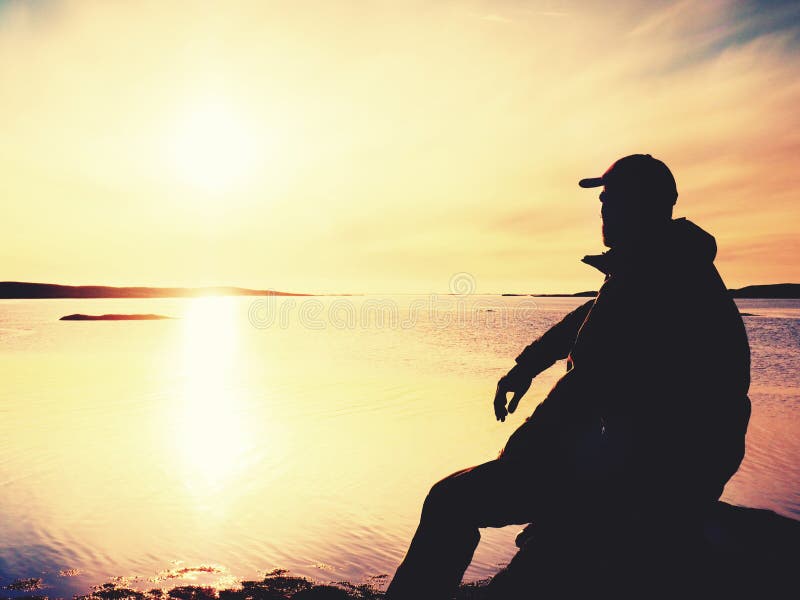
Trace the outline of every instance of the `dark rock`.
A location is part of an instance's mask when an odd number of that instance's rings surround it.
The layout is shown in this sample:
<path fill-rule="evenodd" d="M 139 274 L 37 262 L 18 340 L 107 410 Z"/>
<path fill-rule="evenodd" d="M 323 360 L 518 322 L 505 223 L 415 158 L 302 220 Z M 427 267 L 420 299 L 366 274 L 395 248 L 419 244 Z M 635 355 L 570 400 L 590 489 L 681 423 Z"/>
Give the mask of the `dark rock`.
<path fill-rule="evenodd" d="M 59 320 L 66 321 L 108 321 L 131 320 L 154 320 L 171 319 L 172 317 L 156 314 L 110 314 L 98 315 L 72 314 L 61 317 Z"/>
<path fill-rule="evenodd" d="M 25 579 L 17 579 L 5 586 L 5 589 L 13 591 L 32 592 L 41 589 L 42 585 L 42 578 L 27 578 Z"/>
<path fill-rule="evenodd" d="M 662 514 L 626 526 L 609 526 L 605 524 L 584 524 L 575 529 L 539 531 L 534 527 L 520 537 L 521 549 L 508 566 L 495 576 L 489 586 L 487 598 L 498 600 L 525 598 L 586 598 L 590 597 L 637 598 L 761 598 L 784 597 L 788 590 L 795 590 L 796 565 L 800 557 L 800 522 L 780 516 L 771 511 L 740 507 L 718 502 L 697 528 Z"/>
<path fill-rule="evenodd" d="M 310 589 L 300 591 L 292 596 L 292 600 L 351 600 L 352 597 L 343 589 L 335 586 L 325 585 L 318 585 Z"/>
<path fill-rule="evenodd" d="M 187 585 L 185 586 L 178 586 L 168 591 L 168 596 L 177 600 L 216 600 L 217 596 L 215 589 L 211 587 Z"/>

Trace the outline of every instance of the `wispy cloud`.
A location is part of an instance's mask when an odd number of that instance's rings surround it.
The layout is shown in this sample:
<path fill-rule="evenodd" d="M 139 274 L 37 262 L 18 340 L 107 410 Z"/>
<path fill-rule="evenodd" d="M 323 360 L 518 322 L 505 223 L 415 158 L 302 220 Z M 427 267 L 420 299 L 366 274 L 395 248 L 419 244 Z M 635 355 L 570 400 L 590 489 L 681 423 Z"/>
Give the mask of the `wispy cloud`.
<path fill-rule="evenodd" d="M 513 19 L 495 14 L 486 14 L 479 17 L 483 20 L 496 23 L 500 23 L 504 24 L 513 23 Z"/>

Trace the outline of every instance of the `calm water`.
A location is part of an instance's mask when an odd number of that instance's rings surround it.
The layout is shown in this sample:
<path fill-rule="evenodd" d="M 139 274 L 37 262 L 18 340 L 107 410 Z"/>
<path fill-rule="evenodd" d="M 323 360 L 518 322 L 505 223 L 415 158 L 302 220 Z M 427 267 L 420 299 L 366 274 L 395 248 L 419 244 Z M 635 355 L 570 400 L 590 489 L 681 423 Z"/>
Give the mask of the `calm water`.
<path fill-rule="evenodd" d="M 504 423 L 494 421 L 491 402 L 496 381 L 510 366 L 519 350 L 581 300 L 470 296 L 433 298 L 421 297 L 253 299 L 43 300 L 0 300 L 0 585 L 19 577 L 43 577 L 47 596 L 67 596 L 113 577 L 129 577 L 142 587 L 156 586 L 182 568 L 213 566 L 219 570 L 196 581 L 226 585 L 278 566 L 321 580 L 357 580 L 394 571 L 415 528 L 421 502 L 431 484 L 454 470 L 491 459 L 562 372 L 562 363 L 539 376 L 519 411 Z M 741 300 L 753 352 L 752 416 L 745 463 L 726 489 L 725 499 L 800 517 L 800 301 Z M 487 531 L 467 578 L 487 577 L 512 556 L 516 527 Z M 145 322 L 58 322 L 59 316 L 72 313 L 161 313 L 177 319 Z"/>

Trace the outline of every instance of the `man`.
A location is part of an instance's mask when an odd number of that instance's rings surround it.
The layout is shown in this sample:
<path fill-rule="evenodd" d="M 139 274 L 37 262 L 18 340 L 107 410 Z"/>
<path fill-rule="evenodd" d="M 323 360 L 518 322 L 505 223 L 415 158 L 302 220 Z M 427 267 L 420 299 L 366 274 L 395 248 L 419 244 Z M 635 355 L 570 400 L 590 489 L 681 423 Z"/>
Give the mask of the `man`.
<path fill-rule="evenodd" d="M 498 459 L 455 473 L 434 485 L 425 501 L 419 526 L 408 552 L 387 591 L 387 599 L 451 598 L 479 543 L 479 528 L 529 523 L 550 524 L 575 518 L 575 514 L 591 514 L 593 518 L 632 518 L 644 509 L 680 514 L 680 522 L 687 523 L 720 497 L 723 487 L 743 459 L 745 433 L 749 417 L 749 348 L 742 320 L 713 263 L 716 252 L 715 238 L 686 219 L 671 219 L 678 193 L 674 178 L 665 164 L 649 155 L 636 154 L 619 159 L 600 177 L 580 180 L 581 188 L 601 187 L 603 244 L 611 250 L 582 260 L 606 275 L 596 300 L 583 304 L 521 352 L 514 367 L 498 383 L 494 406 L 496 418 L 502 422 L 529 389 L 532 378 L 559 360 L 567 357 L 567 370 L 528 420 L 513 433 Z M 514 394 L 506 409 L 507 393 Z"/>

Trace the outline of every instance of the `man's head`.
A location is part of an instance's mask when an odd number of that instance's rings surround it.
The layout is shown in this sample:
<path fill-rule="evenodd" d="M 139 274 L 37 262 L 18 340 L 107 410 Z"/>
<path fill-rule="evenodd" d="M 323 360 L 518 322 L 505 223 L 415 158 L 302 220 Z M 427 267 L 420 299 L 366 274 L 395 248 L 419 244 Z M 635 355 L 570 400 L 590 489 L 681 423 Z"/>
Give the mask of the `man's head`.
<path fill-rule="evenodd" d="M 604 186 L 600 198 L 602 204 L 603 242 L 608 247 L 633 244 L 646 237 L 656 229 L 671 219 L 673 206 L 677 200 L 678 194 L 676 184 L 671 172 L 664 163 L 648 154 L 635 154 L 621 158 L 612 164 L 601 177 L 584 179 L 579 182 L 580 187 L 588 188 Z"/>

